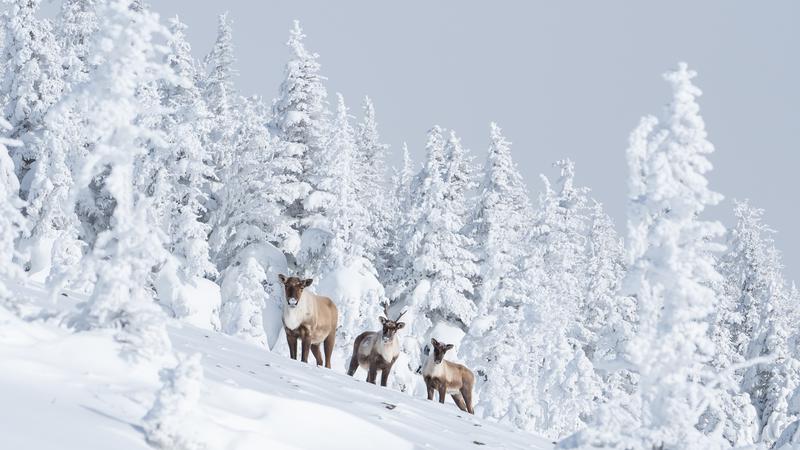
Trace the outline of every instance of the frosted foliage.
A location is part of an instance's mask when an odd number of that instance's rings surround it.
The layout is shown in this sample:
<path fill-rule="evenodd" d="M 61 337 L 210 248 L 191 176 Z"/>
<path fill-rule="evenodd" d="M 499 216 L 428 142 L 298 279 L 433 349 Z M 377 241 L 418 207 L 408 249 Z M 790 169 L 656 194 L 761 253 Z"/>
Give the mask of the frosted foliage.
<path fill-rule="evenodd" d="M 291 51 L 291 59 L 287 62 L 284 72 L 284 77 L 278 96 L 273 103 L 270 127 L 278 138 L 290 145 L 283 148 L 280 157 L 287 183 L 295 186 L 296 198 L 287 198 L 286 206 L 297 221 L 297 228 L 305 228 L 298 222 L 308 215 L 302 205 L 306 195 L 317 190 L 317 183 L 321 181 L 318 171 L 326 168 L 321 166 L 324 159 L 328 132 L 327 91 L 323 83 L 325 79 L 320 73 L 320 66 L 317 54 L 308 51 L 303 42 L 305 37 L 298 21 L 295 21 L 287 44 Z"/>
<path fill-rule="evenodd" d="M 636 296 L 639 315 L 639 329 L 628 346 L 628 358 L 639 378 L 635 404 L 639 405 L 635 418 L 619 412 L 624 419 L 613 424 L 598 422 L 594 443 L 621 448 L 724 448 L 729 444 L 721 436 L 721 430 L 698 431 L 698 419 L 709 403 L 721 395 L 720 389 L 713 381 L 715 375 L 706 368 L 714 347 L 708 335 L 707 317 L 713 312 L 717 301 L 710 285 L 721 280 L 713 265 L 712 253 L 721 249 L 713 240 L 724 231 L 719 223 L 700 220 L 699 216 L 707 206 L 717 204 L 722 197 L 709 189 L 705 175 L 712 167 L 706 156 L 714 150 L 708 140 L 695 98 L 702 92 L 690 82 L 697 75 L 681 62 L 678 69 L 665 75 L 673 90 L 673 98 L 661 123 L 650 128 L 646 138 L 637 135 L 644 131 L 640 125 L 631 141 L 637 148 L 628 152 L 631 172 L 629 219 L 631 223 L 632 261 L 626 280 L 626 291 Z M 615 436 L 609 439 L 607 431 L 598 431 L 614 425 Z M 611 415 L 603 412 L 598 418 L 607 420 Z M 618 401 L 607 406 L 623 408 Z"/>
<path fill-rule="evenodd" d="M 154 403 L 143 419 L 142 427 L 148 443 L 158 448 L 173 450 L 198 450 L 206 447 L 193 438 L 187 417 L 192 414 L 199 403 L 203 380 L 203 371 L 201 363 L 201 355 L 198 353 L 191 356 L 181 356 L 176 367 L 161 369 L 160 378 L 162 385 L 158 392 Z"/>
<path fill-rule="evenodd" d="M 166 143 L 161 147 L 163 168 L 169 184 L 164 191 L 163 227 L 168 235 L 168 249 L 182 260 L 182 270 L 186 277 L 216 276 L 216 268 L 211 264 L 207 239 L 210 229 L 209 225 L 202 221 L 208 201 L 206 182 L 214 176 L 213 168 L 209 164 L 211 156 L 203 144 L 210 127 L 209 113 L 201 92 L 194 83 L 197 73 L 185 35 L 186 26 L 174 18 L 170 23 L 170 37 L 167 42 L 168 49 L 165 60 L 179 78 L 172 82 L 162 82 L 159 87 L 160 102 L 167 113 L 162 118 L 162 128 L 167 130 Z"/>
<path fill-rule="evenodd" d="M 490 127 L 490 143 L 487 159 L 484 165 L 484 176 L 478 189 L 477 207 L 470 223 L 480 262 L 480 276 L 479 305 L 485 310 L 489 304 L 496 302 L 503 303 L 508 295 L 506 279 L 514 270 L 517 262 L 524 252 L 520 243 L 525 237 L 533 213 L 522 177 L 512 159 L 511 152 L 511 143 L 504 137 L 500 128 L 493 122 Z"/>
<path fill-rule="evenodd" d="M 266 304 L 266 294 L 264 290 L 264 285 L 267 281 L 267 276 L 262 266 L 253 257 L 248 257 L 240 264 L 234 265 L 223 271 L 222 296 L 222 304 L 220 312 L 220 319 L 223 332 L 236 336 L 263 347 L 267 346 L 267 339 L 264 328 L 262 312 Z"/>
<path fill-rule="evenodd" d="M 386 245 L 389 238 L 390 228 L 390 197 L 387 193 L 385 182 L 385 174 L 386 170 L 385 161 L 388 145 L 381 143 L 375 109 L 371 99 L 366 97 L 363 103 L 363 119 L 355 131 L 355 152 L 353 164 L 355 171 L 355 197 L 365 212 L 364 222 L 366 226 L 365 241 L 363 245 L 367 257 L 376 264 L 379 258 L 378 254 L 381 248 Z"/>
<path fill-rule="evenodd" d="M 286 250 L 295 248 L 299 239 L 282 201 L 286 195 L 292 196 L 280 175 L 281 168 L 274 165 L 276 154 L 284 144 L 271 137 L 262 119 L 265 110 L 258 99 L 246 99 L 241 113 L 237 113 L 238 132 L 234 144 L 236 151 L 230 169 L 228 181 L 217 193 L 218 207 L 212 215 L 212 220 L 216 225 L 210 237 L 210 246 L 216 258 L 217 267 L 222 271 L 235 259 L 239 251 L 254 242 L 271 242 Z"/>
<path fill-rule="evenodd" d="M 64 88 L 61 60 L 61 48 L 57 40 L 50 20 L 37 17 L 40 0 L 16 0 L 11 2 L 5 14 L 4 26 L 5 30 L 3 56 L 2 89 L 4 93 L 5 116 L 13 127 L 12 136 L 17 137 L 40 126 L 48 109 L 57 101 Z M 20 149 L 30 158 L 35 148 Z"/>
<path fill-rule="evenodd" d="M 67 81 L 72 84 L 87 81 L 90 71 L 94 65 L 90 60 L 90 55 L 92 40 L 99 27 L 98 7 L 105 0 L 63 0 L 59 16 L 60 39 L 65 55 L 64 61 Z"/>
<path fill-rule="evenodd" d="M 415 178 L 411 187 L 413 202 L 409 215 L 409 221 L 405 226 L 406 263 L 410 273 L 407 283 L 412 291 L 416 283 L 427 279 L 430 283 L 427 297 L 410 296 L 409 306 L 418 310 L 433 322 L 444 319 L 466 327 L 475 315 L 476 309 L 472 296 L 473 292 L 472 278 L 476 275 L 478 270 L 472 250 L 474 246 L 472 239 L 463 232 L 467 208 L 465 196 L 470 173 L 466 169 L 470 163 L 457 138 L 453 133 L 446 142 L 439 127 L 435 127 L 429 132 L 426 165 Z M 424 329 L 417 330 L 412 326 L 413 333 L 425 333 Z"/>
<path fill-rule="evenodd" d="M 137 356 L 152 357 L 164 354 L 170 347 L 161 310 L 155 303 L 148 283 L 152 269 L 163 261 L 162 235 L 147 212 L 152 205 L 148 199 L 133 190 L 135 160 L 143 151 L 140 142 L 143 137 L 160 138 L 154 130 L 143 130 L 136 122 L 142 107 L 138 101 L 137 88 L 145 83 L 172 76 L 169 68 L 159 62 L 157 48 L 151 41 L 156 35 L 168 36 L 168 32 L 157 23 L 155 16 L 147 12 L 132 12 L 124 0 L 104 6 L 101 28 L 94 51 L 105 57 L 91 81 L 71 94 L 67 100 L 87 118 L 95 147 L 86 157 L 77 175 L 73 198 L 89 187 L 95 177 L 103 172 L 105 188 L 115 203 L 109 229 L 99 234 L 91 253 L 87 255 L 83 264 L 87 271 L 96 275 L 96 281 L 89 298 L 70 321 L 77 329 L 112 328 L 117 330 L 116 339 L 123 343 L 124 352 Z"/>
<path fill-rule="evenodd" d="M 21 274 L 21 268 L 14 263 L 15 251 L 15 240 L 26 232 L 27 223 L 20 210 L 25 204 L 18 198 L 19 182 L 14 171 L 14 165 L 8 153 L 8 146 L 20 145 L 18 141 L 0 137 L 0 276 L 5 279 L 17 277 Z M 4 283 L 0 279 L 0 300 L 6 300 L 7 295 Z M 0 119 L 0 127 L 7 132 L 11 127 L 9 123 Z"/>

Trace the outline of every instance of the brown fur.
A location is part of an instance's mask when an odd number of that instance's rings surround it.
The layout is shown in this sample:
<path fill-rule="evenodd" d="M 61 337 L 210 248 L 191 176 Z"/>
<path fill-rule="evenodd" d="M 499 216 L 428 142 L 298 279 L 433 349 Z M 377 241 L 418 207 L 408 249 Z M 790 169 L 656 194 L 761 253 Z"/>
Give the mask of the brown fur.
<path fill-rule="evenodd" d="M 297 341 L 301 340 L 301 361 L 308 362 L 308 355 L 310 351 L 314 356 L 318 366 L 323 364 L 322 356 L 320 350 L 320 344 L 324 345 L 325 359 L 325 367 L 331 368 L 331 358 L 335 341 L 335 334 L 338 321 L 338 311 L 336 306 L 330 298 L 312 293 L 304 289 L 314 281 L 310 279 L 302 280 L 296 277 L 287 277 L 283 275 L 278 276 L 285 288 L 286 303 L 283 308 L 283 322 L 291 359 L 297 359 Z"/>
<path fill-rule="evenodd" d="M 384 306 L 385 317 L 380 317 L 382 327 L 381 331 L 375 332 L 368 331 L 360 334 L 354 341 L 353 350 L 347 375 L 353 376 L 359 366 L 366 368 L 368 372 L 366 381 L 375 385 L 378 370 L 381 371 L 381 386 L 386 386 L 391 369 L 399 356 L 400 346 L 395 333 L 404 327 L 405 323 L 399 322 L 402 312 L 394 321 L 388 318 L 388 306 Z"/>
<path fill-rule="evenodd" d="M 433 352 L 423 366 L 422 373 L 426 384 L 428 400 L 433 400 L 434 392 L 438 392 L 440 403 L 444 403 L 446 394 L 450 393 L 457 406 L 463 411 L 474 414 L 472 402 L 472 392 L 475 382 L 474 374 L 463 365 L 449 361 L 443 359 L 446 352 L 452 348 L 452 344 L 439 343 L 436 339 L 432 339 Z"/>

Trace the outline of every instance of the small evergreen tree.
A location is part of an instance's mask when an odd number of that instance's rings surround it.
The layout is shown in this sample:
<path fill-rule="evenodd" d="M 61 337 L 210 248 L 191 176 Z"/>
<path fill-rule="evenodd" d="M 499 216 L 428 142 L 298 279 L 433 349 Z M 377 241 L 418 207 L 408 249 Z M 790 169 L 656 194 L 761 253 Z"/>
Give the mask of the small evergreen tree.
<path fill-rule="evenodd" d="M 179 450 L 199 450 L 205 447 L 192 437 L 190 431 L 186 429 L 186 417 L 197 407 L 200 398 L 203 378 L 203 370 L 200 363 L 201 355 L 198 353 L 187 357 L 180 357 L 177 365 L 170 369 L 165 368 L 160 371 L 160 377 L 162 385 L 158 392 L 154 403 L 143 419 L 142 427 L 148 443 L 162 449 Z"/>

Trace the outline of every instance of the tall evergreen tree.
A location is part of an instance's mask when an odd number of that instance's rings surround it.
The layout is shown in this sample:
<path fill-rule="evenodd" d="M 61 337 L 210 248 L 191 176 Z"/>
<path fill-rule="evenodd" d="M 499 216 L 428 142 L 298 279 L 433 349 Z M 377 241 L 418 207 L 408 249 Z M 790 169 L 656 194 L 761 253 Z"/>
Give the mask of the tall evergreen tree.
<path fill-rule="evenodd" d="M 216 208 L 215 195 L 221 184 L 228 183 L 228 170 L 234 158 L 233 151 L 234 131 L 236 127 L 234 120 L 234 108 L 237 102 L 237 96 L 234 85 L 234 78 L 237 73 L 233 67 L 235 61 L 231 22 L 228 17 L 228 13 L 224 13 L 219 16 L 217 37 L 211 51 L 205 58 L 206 73 L 201 82 L 203 97 L 210 115 L 210 126 L 204 144 L 210 154 L 217 183 L 212 184 L 210 189 L 213 199 L 209 203 L 209 212 Z"/>
<path fill-rule="evenodd" d="M 127 0 L 117 0 L 104 7 L 100 29 L 103 38 L 94 50 L 105 58 L 103 64 L 97 68 L 97 75 L 81 89 L 73 92 L 68 99 L 86 117 L 90 127 L 92 140 L 97 143 L 85 160 L 76 182 L 76 190 L 86 190 L 99 173 L 105 173 L 105 188 L 114 201 L 110 228 L 99 235 L 92 250 L 83 263 L 84 268 L 97 276 L 91 295 L 70 321 L 77 329 L 108 328 L 117 329 L 116 339 L 123 343 L 124 352 L 132 356 L 153 357 L 163 355 L 170 347 L 161 310 L 154 302 L 148 284 L 152 269 L 163 261 L 162 235 L 147 213 L 150 203 L 147 198 L 133 191 L 135 158 L 144 152 L 142 136 L 156 136 L 155 130 L 144 130 L 137 122 L 137 117 L 142 111 L 136 88 L 149 82 L 174 76 L 167 65 L 161 62 L 159 48 L 153 41 L 158 36 L 168 37 L 168 31 L 159 25 L 155 15 L 146 11 L 132 12 Z"/>
<path fill-rule="evenodd" d="M 626 291 L 636 295 L 639 317 L 639 327 L 628 348 L 628 358 L 639 379 L 633 403 L 633 415 L 627 413 L 620 403 L 613 403 L 598 413 L 596 426 L 588 435 L 587 444 L 623 448 L 724 448 L 729 445 L 721 436 L 720 430 L 699 430 L 698 420 L 709 404 L 722 395 L 721 388 L 709 380 L 715 376 L 707 369 L 713 345 L 709 339 L 707 319 L 717 304 L 711 285 L 721 279 L 713 264 L 712 252 L 722 249 L 714 240 L 725 231 L 721 224 L 700 219 L 700 215 L 708 206 L 717 204 L 722 197 L 709 189 L 705 175 L 712 167 L 706 156 L 715 150 L 708 140 L 696 99 L 702 92 L 691 83 L 696 74 L 682 62 L 676 70 L 664 74 L 673 91 L 673 97 L 662 122 L 647 121 L 648 131 L 642 135 L 640 127 L 631 142 L 638 147 L 629 151 L 632 184 L 629 215 L 633 256 L 625 284 Z"/>
<path fill-rule="evenodd" d="M 728 235 L 728 250 L 719 260 L 717 267 L 723 278 L 721 285 L 721 304 L 715 316 L 712 333 L 715 344 L 715 366 L 726 369 L 760 358 L 759 363 L 736 372 L 734 378 L 739 389 L 748 396 L 755 410 L 756 432 L 741 437 L 745 442 L 731 442 L 738 445 L 760 442 L 772 446 L 786 427 L 800 416 L 800 409 L 792 400 L 796 388 L 800 383 L 800 364 L 793 342 L 798 334 L 794 325 L 798 317 L 782 273 L 783 266 L 771 235 L 773 231 L 763 223 L 763 210 L 754 208 L 747 202 L 736 202 L 734 212 L 737 223 Z M 731 434 L 748 424 L 731 423 L 727 427 L 730 441 L 739 436 Z M 717 415 L 731 415 L 730 408 Z M 729 417 L 726 422 L 734 422 Z"/>
<path fill-rule="evenodd" d="M 388 145 L 382 143 L 379 135 L 374 106 L 370 97 L 365 97 L 363 104 L 363 118 L 355 133 L 356 152 L 354 156 L 354 166 L 356 170 L 357 182 L 355 195 L 367 214 L 366 221 L 368 232 L 364 244 L 366 255 L 376 266 L 379 261 L 379 251 L 388 241 L 390 211 L 389 206 L 389 197 L 386 193 L 385 175 L 386 170 L 385 161 Z"/>
<path fill-rule="evenodd" d="M 523 243 L 532 219 L 532 209 L 523 179 L 511 157 L 511 143 L 504 137 L 500 128 L 494 123 L 490 124 L 490 142 L 487 159 L 484 165 L 484 175 L 478 190 L 477 204 L 470 226 L 480 263 L 479 302 L 482 311 L 488 310 L 493 303 L 504 303 L 509 287 L 505 282 L 506 278 L 516 276 L 517 272 L 516 268 L 519 260 L 526 250 Z"/>
<path fill-rule="evenodd" d="M 286 66 L 279 94 L 273 104 L 272 120 L 270 126 L 274 134 L 289 145 L 284 146 L 277 157 L 282 161 L 284 182 L 291 189 L 284 201 L 291 217 L 295 218 L 298 231 L 305 230 L 305 224 L 300 224 L 309 214 L 308 210 L 321 205 L 307 205 L 305 202 L 309 194 L 319 189 L 319 183 L 324 182 L 318 171 L 326 169 L 320 165 L 323 160 L 328 131 L 327 91 L 324 85 L 325 78 L 321 76 L 318 55 L 307 50 L 303 41 L 305 37 L 298 21 L 295 21 L 287 45 L 291 48 L 292 56 Z"/>
<path fill-rule="evenodd" d="M 166 131 L 164 167 L 169 184 L 167 191 L 165 218 L 165 229 L 168 238 L 167 249 L 180 260 L 183 273 L 187 278 L 215 276 L 217 271 L 210 260 L 208 243 L 209 225 L 201 221 L 208 203 L 208 183 L 214 176 L 211 156 L 203 144 L 208 135 L 210 126 L 209 114 L 202 94 L 194 82 L 197 77 L 196 64 L 190 53 L 191 49 L 185 37 L 186 26 L 176 18 L 170 20 L 170 37 L 167 43 L 168 51 L 164 59 L 179 79 L 175 82 L 162 82 L 159 87 L 159 98 L 165 112 L 160 127 Z"/>

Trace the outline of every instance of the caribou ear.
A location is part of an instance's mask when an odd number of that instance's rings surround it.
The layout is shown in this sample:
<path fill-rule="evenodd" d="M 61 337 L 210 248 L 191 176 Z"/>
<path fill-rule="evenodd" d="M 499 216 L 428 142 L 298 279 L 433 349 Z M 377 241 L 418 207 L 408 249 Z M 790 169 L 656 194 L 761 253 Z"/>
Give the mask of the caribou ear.
<path fill-rule="evenodd" d="M 396 324 L 396 328 L 398 329 L 402 329 L 405 325 L 405 323 L 403 322 L 397 322 Z"/>
<path fill-rule="evenodd" d="M 314 279 L 311 278 L 303 280 L 303 286 L 306 287 L 310 286 L 313 282 L 313 280 Z"/>
<path fill-rule="evenodd" d="M 445 351 L 452 349 L 455 346 L 452 344 L 448 344 L 444 347 Z"/>
<path fill-rule="evenodd" d="M 435 338 L 431 338 L 431 344 L 435 346 L 438 346 L 439 343 L 438 342 Z"/>
<path fill-rule="evenodd" d="M 279 277 L 280 282 L 285 284 L 286 280 L 286 276 L 283 274 L 278 274 L 278 279 Z"/>
<path fill-rule="evenodd" d="M 379 316 L 379 320 L 382 325 L 387 321 L 387 319 L 381 316 Z"/>

